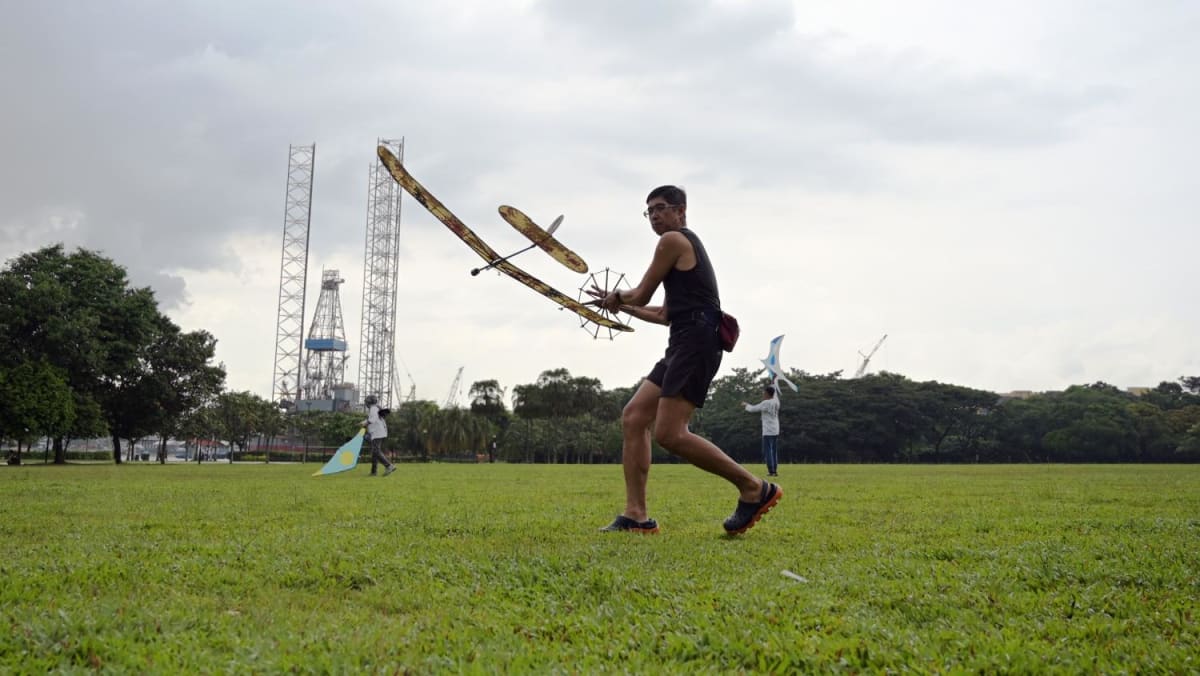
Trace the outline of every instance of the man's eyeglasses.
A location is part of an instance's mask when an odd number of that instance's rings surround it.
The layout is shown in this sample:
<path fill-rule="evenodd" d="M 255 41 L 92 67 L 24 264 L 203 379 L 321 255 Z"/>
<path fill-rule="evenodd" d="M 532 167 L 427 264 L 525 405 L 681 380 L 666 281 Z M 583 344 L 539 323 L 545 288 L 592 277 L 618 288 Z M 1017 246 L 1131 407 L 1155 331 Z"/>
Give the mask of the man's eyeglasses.
<path fill-rule="evenodd" d="M 653 214 L 659 213 L 671 208 L 675 208 L 683 205 L 661 204 L 657 204 L 649 207 L 643 213 L 644 217 L 648 218 Z"/>

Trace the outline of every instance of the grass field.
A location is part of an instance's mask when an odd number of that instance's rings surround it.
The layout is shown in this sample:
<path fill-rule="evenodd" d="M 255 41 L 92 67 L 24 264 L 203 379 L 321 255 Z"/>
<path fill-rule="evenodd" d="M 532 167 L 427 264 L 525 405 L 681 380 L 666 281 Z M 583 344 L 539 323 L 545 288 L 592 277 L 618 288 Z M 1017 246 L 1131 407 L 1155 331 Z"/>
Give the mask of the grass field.
<path fill-rule="evenodd" d="M 136 465 L 0 467 L 0 672 L 112 670 L 155 673 L 712 672 L 1200 672 L 1200 466 L 783 466 L 784 500 L 759 525 L 740 538 L 725 538 L 719 523 L 732 511 L 736 494 L 721 481 L 685 465 L 655 466 L 650 482 L 651 513 L 664 529 L 657 537 L 597 532 L 624 503 L 619 466 L 405 465 L 388 478 L 367 478 L 365 470 L 311 479 L 317 465 Z"/>

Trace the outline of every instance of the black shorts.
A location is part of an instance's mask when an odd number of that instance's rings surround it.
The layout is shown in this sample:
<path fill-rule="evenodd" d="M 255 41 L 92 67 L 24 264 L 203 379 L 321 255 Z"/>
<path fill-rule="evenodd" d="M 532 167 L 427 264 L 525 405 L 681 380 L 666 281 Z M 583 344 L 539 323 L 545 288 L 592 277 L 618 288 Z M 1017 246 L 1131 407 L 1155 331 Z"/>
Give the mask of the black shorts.
<path fill-rule="evenodd" d="M 667 397 L 680 395 L 698 408 L 702 408 L 706 399 L 709 387 L 721 364 L 722 356 L 716 325 L 705 321 L 672 322 L 668 347 L 663 358 L 654 366 L 647 379 L 661 389 L 661 396 Z"/>

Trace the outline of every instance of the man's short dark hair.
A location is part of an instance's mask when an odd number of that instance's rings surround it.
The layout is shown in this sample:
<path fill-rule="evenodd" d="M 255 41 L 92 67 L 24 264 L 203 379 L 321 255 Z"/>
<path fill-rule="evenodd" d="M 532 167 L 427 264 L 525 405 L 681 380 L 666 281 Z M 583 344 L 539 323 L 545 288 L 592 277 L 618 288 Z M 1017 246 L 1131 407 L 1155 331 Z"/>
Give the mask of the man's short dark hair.
<path fill-rule="evenodd" d="M 668 204 L 678 206 L 687 204 L 687 198 L 686 193 L 682 188 L 672 185 L 663 185 L 652 190 L 646 198 L 647 203 L 656 198 L 662 197 Z"/>
<path fill-rule="evenodd" d="M 775 392 L 775 388 L 771 385 L 766 385 L 763 390 L 765 394 L 770 396 L 774 396 Z"/>

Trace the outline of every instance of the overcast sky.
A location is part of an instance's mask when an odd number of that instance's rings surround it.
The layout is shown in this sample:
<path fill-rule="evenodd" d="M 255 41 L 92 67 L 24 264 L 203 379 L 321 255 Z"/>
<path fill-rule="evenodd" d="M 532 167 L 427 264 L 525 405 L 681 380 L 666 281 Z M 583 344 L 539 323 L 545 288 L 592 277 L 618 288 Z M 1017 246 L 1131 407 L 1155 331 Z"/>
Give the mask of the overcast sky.
<path fill-rule="evenodd" d="M 308 280 L 309 324 L 323 268 L 340 270 L 351 379 L 357 379 L 368 178 L 376 138 L 405 138 L 407 168 L 496 249 L 507 252 L 524 245 L 495 209 L 511 203 L 546 225 L 560 213 L 567 217 L 557 236 L 591 264 L 641 278 L 656 242 L 642 212 L 647 191 L 668 182 L 689 190 L 688 224 L 702 237 L 717 270 L 723 306 L 742 321 L 743 339 L 721 368 L 756 367 L 773 336 L 786 333 L 781 362 L 813 373 L 854 373 L 864 352 L 888 334 L 870 368 L 995 391 L 1048 390 L 1101 380 L 1125 388 L 1200 374 L 1200 226 L 1196 158 L 1200 156 L 1200 5 L 1193 2 L 959 1 L 614 0 L 253 2 L 0 0 L 0 259 L 58 242 L 101 250 L 155 290 L 161 307 L 184 328 L 212 331 L 231 388 L 271 396 L 288 146 L 317 143 Z M 402 207 L 398 351 L 402 388 L 441 402 L 460 366 L 465 384 L 492 377 L 509 389 L 557 366 L 615 387 L 635 385 L 666 347 L 666 327 L 636 323 L 636 333 L 596 341 L 555 305 L 503 276 L 468 274 L 481 261 L 407 196 Z M 534 250 L 515 262 L 573 297 L 586 280 Z"/>

